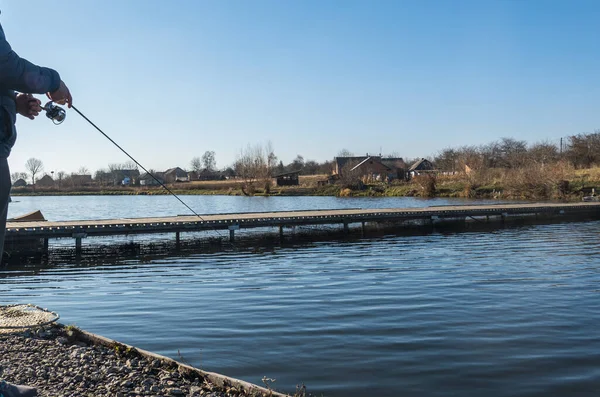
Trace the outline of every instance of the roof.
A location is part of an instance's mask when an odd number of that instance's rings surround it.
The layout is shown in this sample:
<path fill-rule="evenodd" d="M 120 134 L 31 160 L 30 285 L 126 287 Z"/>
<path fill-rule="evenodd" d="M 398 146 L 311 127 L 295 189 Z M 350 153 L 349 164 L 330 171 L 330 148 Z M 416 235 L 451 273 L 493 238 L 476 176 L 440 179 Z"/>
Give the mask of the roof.
<path fill-rule="evenodd" d="M 370 162 L 372 164 L 374 163 L 382 166 L 388 170 L 392 170 L 390 168 L 383 164 L 382 163 L 379 157 L 377 157 L 369 156 L 354 167 L 350 170 L 353 171 L 357 169 L 368 162 Z"/>
<path fill-rule="evenodd" d="M 382 158 L 381 160 L 382 164 L 383 164 L 393 169 L 397 169 L 401 168 L 402 169 L 406 168 L 406 165 L 404 161 L 401 157 L 389 157 L 387 158 Z"/>
<path fill-rule="evenodd" d="M 145 180 L 149 179 L 153 180 L 155 179 L 151 176 L 153 175 L 160 180 L 160 179 L 164 179 L 164 173 L 160 172 L 153 172 L 152 175 L 145 173 L 141 174 L 139 178 L 141 180 Z"/>
<path fill-rule="evenodd" d="M 300 170 L 295 170 L 297 171 L 292 171 L 278 174 L 274 176 L 275 178 L 287 176 L 291 176 L 295 174 L 298 174 L 302 171 Z"/>
<path fill-rule="evenodd" d="M 365 159 L 369 157 L 370 156 L 350 156 L 348 157 L 336 157 L 335 156 L 334 161 L 337 165 L 339 169 L 343 168 L 346 164 L 350 163 L 361 162 Z"/>
<path fill-rule="evenodd" d="M 413 164 L 409 169 L 409 171 L 414 171 L 418 169 L 419 169 L 420 166 L 426 163 L 432 164 L 431 163 L 429 160 L 422 158 L 422 159 Z"/>
<path fill-rule="evenodd" d="M 179 167 L 175 167 L 173 168 L 168 169 L 164 172 L 165 176 L 167 174 L 175 173 L 176 176 L 184 175 L 184 173 L 187 177 L 187 172 L 181 168 Z"/>

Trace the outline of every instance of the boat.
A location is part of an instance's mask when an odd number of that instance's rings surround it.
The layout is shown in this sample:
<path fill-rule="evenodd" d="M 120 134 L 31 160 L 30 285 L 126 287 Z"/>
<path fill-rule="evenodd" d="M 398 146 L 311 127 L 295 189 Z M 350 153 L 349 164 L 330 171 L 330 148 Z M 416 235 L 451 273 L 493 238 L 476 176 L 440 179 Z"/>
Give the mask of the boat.
<path fill-rule="evenodd" d="M 7 218 L 7 222 L 24 222 L 43 221 L 47 221 L 39 209 L 35 211 L 31 212 L 20 216 L 8 219 Z"/>

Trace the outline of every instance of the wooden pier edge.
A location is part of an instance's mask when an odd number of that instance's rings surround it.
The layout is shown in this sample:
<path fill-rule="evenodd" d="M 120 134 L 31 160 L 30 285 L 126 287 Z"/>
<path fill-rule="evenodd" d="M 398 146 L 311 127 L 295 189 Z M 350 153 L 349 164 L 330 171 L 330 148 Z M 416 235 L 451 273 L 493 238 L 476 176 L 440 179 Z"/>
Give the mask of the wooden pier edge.
<path fill-rule="evenodd" d="M 258 228 L 279 228 L 280 240 L 284 235 L 284 228 L 299 226 L 339 225 L 348 233 L 350 224 L 360 224 L 364 233 L 366 223 L 397 224 L 408 221 L 421 221 L 429 225 L 442 222 L 466 221 L 470 219 L 483 218 L 485 223 L 489 223 L 491 217 L 499 218 L 501 222 L 518 218 L 539 217 L 546 219 L 551 218 L 561 221 L 584 216 L 600 220 L 600 202 L 582 202 L 578 203 L 532 203 L 440 206 L 405 208 L 342 209 L 249 213 L 210 214 L 197 216 L 178 216 L 69 221 L 47 221 L 7 222 L 6 242 L 15 246 L 22 243 L 26 247 L 38 245 L 48 246 L 47 239 L 66 238 L 74 239 L 76 252 L 82 253 L 82 240 L 91 237 L 123 235 L 158 234 L 174 233 L 177 246 L 181 241 L 181 233 L 209 231 L 228 231 L 230 242 L 234 242 L 237 230 Z"/>
<path fill-rule="evenodd" d="M 198 374 L 200 376 L 207 379 L 212 383 L 220 387 L 233 387 L 246 393 L 250 396 L 261 397 L 273 396 L 274 397 L 291 397 L 289 395 L 278 392 L 238 379 L 217 373 L 205 371 L 177 361 L 171 358 L 107 338 L 84 330 L 78 329 L 78 337 L 81 341 L 96 345 L 100 345 L 111 348 L 117 345 L 122 346 L 126 348 L 133 349 L 143 357 L 154 360 L 159 360 L 164 363 L 173 365 Z M 60 327 L 65 328 L 64 324 L 56 324 Z"/>

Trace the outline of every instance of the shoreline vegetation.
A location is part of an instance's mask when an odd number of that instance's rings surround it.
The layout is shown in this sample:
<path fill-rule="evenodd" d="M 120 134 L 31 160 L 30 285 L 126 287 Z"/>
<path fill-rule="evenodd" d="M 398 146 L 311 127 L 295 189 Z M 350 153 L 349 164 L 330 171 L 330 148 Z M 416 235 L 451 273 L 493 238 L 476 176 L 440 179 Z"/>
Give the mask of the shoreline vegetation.
<path fill-rule="evenodd" d="M 327 196 L 350 197 L 426 197 L 519 200 L 580 201 L 600 187 L 600 167 L 577 170 L 565 163 L 558 163 L 546 166 L 534 166 L 516 169 L 487 169 L 483 171 L 468 173 L 440 174 L 430 173 L 416 176 L 409 181 L 394 181 L 390 183 L 377 182 L 353 184 L 336 183 L 332 184 L 323 184 L 327 179 L 327 175 L 312 175 L 300 176 L 300 185 L 277 187 L 274 182 L 266 189 L 253 189 L 252 196 Z M 12 188 L 11 196 L 36 196 L 117 195 L 161 195 L 170 194 L 161 186 L 91 186 L 52 188 L 26 186 Z M 174 183 L 167 186 L 177 195 L 250 195 L 243 182 L 240 178 L 221 181 L 199 181 Z"/>

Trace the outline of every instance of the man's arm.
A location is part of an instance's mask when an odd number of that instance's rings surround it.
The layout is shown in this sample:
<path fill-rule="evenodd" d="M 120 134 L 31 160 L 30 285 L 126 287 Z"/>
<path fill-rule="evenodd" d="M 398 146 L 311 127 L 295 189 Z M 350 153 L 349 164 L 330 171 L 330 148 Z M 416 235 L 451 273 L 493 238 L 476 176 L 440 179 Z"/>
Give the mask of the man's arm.
<path fill-rule="evenodd" d="M 61 81 L 59 74 L 52 69 L 37 66 L 17 55 L 8 43 L 0 25 L 0 86 L 10 89 L 26 93 L 36 93 L 40 94 L 58 91 Z"/>

